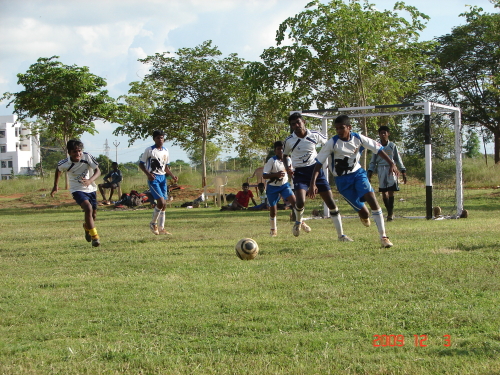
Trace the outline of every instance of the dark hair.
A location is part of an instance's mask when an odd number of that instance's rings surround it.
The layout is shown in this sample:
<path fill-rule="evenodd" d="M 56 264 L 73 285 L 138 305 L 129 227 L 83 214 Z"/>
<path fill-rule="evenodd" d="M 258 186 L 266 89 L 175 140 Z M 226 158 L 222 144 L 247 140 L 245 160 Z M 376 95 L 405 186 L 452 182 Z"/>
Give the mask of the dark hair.
<path fill-rule="evenodd" d="M 249 183 L 248 182 L 244 182 L 242 185 L 242 187 L 248 186 L 249 188 Z"/>
<path fill-rule="evenodd" d="M 302 117 L 301 113 L 297 112 L 296 112 L 292 114 L 288 117 L 288 121 L 290 124 L 290 122 L 300 118 L 302 119 Z"/>
<path fill-rule="evenodd" d="M 112 162 L 111 165 L 112 166 L 116 165 L 117 167 L 118 165 L 118 163 L 116 162 Z"/>
<path fill-rule="evenodd" d="M 158 136 L 165 136 L 165 135 L 164 131 L 160 130 L 155 130 L 153 133 L 153 139 L 157 137 Z"/>
<path fill-rule="evenodd" d="M 281 141 L 277 141 L 273 143 L 275 144 L 274 145 L 273 149 L 276 149 L 278 147 L 282 148 L 284 145 L 285 144 Z"/>
<path fill-rule="evenodd" d="M 349 116 L 345 115 L 340 115 L 335 119 L 334 124 L 341 124 L 349 126 L 351 125 L 350 122 Z"/>
<path fill-rule="evenodd" d="M 77 148 L 83 149 L 83 144 L 80 140 L 76 139 L 74 139 L 68 141 L 66 147 L 68 152 L 69 151 L 73 150 Z"/>
<path fill-rule="evenodd" d="M 259 183 L 258 184 L 258 188 L 265 187 L 265 184 L 261 182 Z"/>
<path fill-rule="evenodd" d="M 382 131 L 390 132 L 389 127 L 384 125 L 382 126 L 380 126 L 378 130 L 378 134 L 379 133 Z"/>

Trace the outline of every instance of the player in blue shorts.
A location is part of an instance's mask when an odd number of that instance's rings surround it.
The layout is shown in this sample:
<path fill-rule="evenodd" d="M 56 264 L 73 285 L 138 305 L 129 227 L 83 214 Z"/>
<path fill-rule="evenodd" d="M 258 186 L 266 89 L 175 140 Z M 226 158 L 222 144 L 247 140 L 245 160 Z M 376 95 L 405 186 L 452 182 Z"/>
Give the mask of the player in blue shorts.
<path fill-rule="evenodd" d="M 55 173 L 54 185 L 51 194 L 52 198 L 58 190 L 58 184 L 60 176 L 63 172 L 67 173 L 69 181 L 69 190 L 77 204 L 80 205 L 84 212 L 84 221 L 85 238 L 88 242 L 92 242 L 92 246 L 96 247 L 100 246 L 100 239 L 95 226 L 97 207 L 96 186 L 95 181 L 101 174 L 98 163 L 94 157 L 90 154 L 83 152 L 83 143 L 78 140 L 71 140 L 67 142 L 67 150 L 69 157 L 58 162 Z"/>
<path fill-rule="evenodd" d="M 308 192 L 308 196 L 314 198 L 317 190 L 316 181 L 324 163 L 328 160 L 331 173 L 335 176 L 335 182 L 338 190 L 345 199 L 358 213 L 362 222 L 366 227 L 370 226 L 369 212 L 364 202 L 368 203 L 372 211 L 372 216 L 379 231 L 382 247 L 389 248 L 393 245 L 386 234 L 382 211 L 375 196 L 374 191 L 368 179 L 366 171 L 361 167 L 359 160 L 362 152 L 365 148 L 370 150 L 388 163 L 390 172 L 397 176 L 399 172 L 395 164 L 383 150 L 383 146 L 374 140 L 363 135 L 351 131 L 350 119 L 346 114 L 337 117 L 334 123 L 337 135 L 331 138 L 321 150 L 317 157 Z"/>
<path fill-rule="evenodd" d="M 172 234 L 164 229 L 165 221 L 166 200 L 168 196 L 166 175 L 170 176 L 176 183 L 178 179 L 170 170 L 168 166 L 169 162 L 169 151 L 163 146 L 165 133 L 157 129 L 153 134 L 154 145 L 147 148 L 142 155 L 139 165 L 139 168 L 147 175 L 150 193 L 157 202 L 155 206 L 150 225 L 151 232 L 156 235 L 163 234 Z"/>
<path fill-rule="evenodd" d="M 270 210 L 269 216 L 270 220 L 270 233 L 271 237 L 277 237 L 277 222 L 276 218 L 277 214 L 277 204 L 280 199 L 280 195 L 294 206 L 296 203 L 296 199 L 288 181 L 288 178 L 283 161 L 283 142 L 278 141 L 274 143 L 274 149 L 275 155 L 268 160 L 263 169 L 263 178 L 268 180 L 266 190 L 267 200 Z"/>
<path fill-rule="evenodd" d="M 296 219 L 292 232 L 294 236 L 299 236 L 301 230 L 307 233 L 312 229 L 302 221 L 306 195 L 311 179 L 312 174 L 315 167 L 317 154 L 316 147 L 325 144 L 326 140 L 325 136 L 319 132 L 306 129 L 304 121 L 301 114 L 297 112 L 289 116 L 288 120 L 292 130 L 292 134 L 285 139 L 284 146 L 284 162 L 287 173 L 293 175 L 294 191 L 296 199 L 296 203 L 293 207 Z M 346 242 L 353 241 L 349 237 L 343 234 L 341 216 L 337 207 L 334 201 L 330 186 L 322 170 L 320 170 L 315 182 L 320 195 L 330 210 L 331 218 L 337 232 L 339 241 Z M 290 156 L 292 165 L 289 165 L 287 156 Z"/>

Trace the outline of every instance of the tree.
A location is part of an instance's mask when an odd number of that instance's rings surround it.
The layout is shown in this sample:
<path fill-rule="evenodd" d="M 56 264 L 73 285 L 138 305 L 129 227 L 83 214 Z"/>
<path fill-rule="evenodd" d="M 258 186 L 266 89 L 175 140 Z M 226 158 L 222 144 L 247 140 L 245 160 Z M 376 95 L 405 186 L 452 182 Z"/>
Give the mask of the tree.
<path fill-rule="evenodd" d="M 96 131 L 94 121 L 98 119 L 111 120 L 115 111 L 114 99 L 107 95 L 107 91 L 102 88 L 106 86 L 106 80 L 89 72 L 89 67 L 67 66 L 56 60 L 59 56 L 53 56 L 49 58 L 39 58 L 36 63 L 31 65 L 26 73 L 17 75 L 19 85 L 24 86 L 24 90 L 16 93 L 4 93 L 4 98 L 10 99 L 9 105 L 14 104 L 14 113 L 22 120 L 36 117 L 39 131 L 44 131 L 45 136 L 50 135 L 65 151 L 67 141 L 72 138 L 76 138 L 87 132 L 94 135 Z"/>
<path fill-rule="evenodd" d="M 466 17 L 467 24 L 453 28 L 451 33 L 437 38 L 438 44 L 433 53 L 433 57 L 440 68 L 435 74 L 430 77 L 431 89 L 452 105 L 462 109 L 462 123 L 471 126 L 483 126 L 493 133 L 494 145 L 494 157 L 495 163 L 500 163 L 500 13 L 484 13 L 481 7 L 471 7 L 469 11 L 460 15 Z M 500 1 L 493 1 L 496 7 L 500 7 Z"/>
<path fill-rule="evenodd" d="M 212 142 L 208 141 L 205 148 L 205 159 L 208 164 L 213 166 L 221 153 L 222 149 Z M 200 142 L 193 144 L 188 151 L 188 156 L 192 164 L 198 166 L 203 164 L 203 160 L 202 149 Z"/>
<path fill-rule="evenodd" d="M 189 150 L 196 144 L 200 144 L 202 159 L 202 185 L 206 186 L 206 170 L 207 142 L 219 140 L 231 141 L 236 119 L 241 110 L 239 99 L 243 94 L 242 76 L 245 62 L 234 53 L 223 59 L 217 47 L 212 47 L 211 41 L 207 41 L 194 48 L 182 48 L 177 51 L 176 56 L 171 56 L 168 52 L 155 54 L 139 61 L 150 65 L 150 73 L 145 76 L 142 82 L 132 83 L 128 96 L 124 97 L 121 125 L 115 130 L 115 134 L 127 134 L 132 140 L 150 137 L 153 130 L 160 129 L 165 131 L 169 139 L 181 145 L 184 149 Z"/>
<path fill-rule="evenodd" d="M 366 1 L 352 0 L 347 4 L 340 0 L 333 0 L 326 4 L 315 0 L 306 5 L 306 10 L 285 20 L 279 27 L 276 38 L 277 46 L 265 50 L 261 56 L 263 63 L 256 62 L 249 65 L 248 69 L 253 89 L 264 93 L 277 89 L 290 92 L 295 99 L 304 104 L 304 109 L 311 108 L 352 107 L 399 103 L 417 91 L 429 68 L 429 59 L 426 54 L 432 46 L 432 42 L 418 42 L 419 32 L 425 28 L 424 21 L 429 18 L 416 9 L 401 2 L 396 3 L 393 11 L 380 11 Z M 368 135 L 368 124 L 363 120 L 360 125 L 363 134 Z M 399 15 L 398 11 L 408 12 L 409 20 Z"/>

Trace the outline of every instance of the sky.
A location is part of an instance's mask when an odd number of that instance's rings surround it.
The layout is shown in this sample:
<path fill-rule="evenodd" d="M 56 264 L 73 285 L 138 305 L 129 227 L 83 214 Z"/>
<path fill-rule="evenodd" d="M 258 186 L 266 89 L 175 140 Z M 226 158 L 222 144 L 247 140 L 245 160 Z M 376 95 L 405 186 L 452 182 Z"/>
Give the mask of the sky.
<path fill-rule="evenodd" d="M 67 65 L 88 66 L 91 73 L 106 79 L 108 92 L 114 98 L 127 93 L 130 82 L 139 81 L 147 72 L 147 67 L 136 60 L 156 53 L 176 51 L 180 48 L 192 48 L 209 39 L 226 56 L 232 52 L 249 61 L 259 61 L 262 51 L 275 45 L 276 30 L 285 19 L 303 11 L 309 0 L 0 0 L 0 93 L 21 91 L 22 87 L 17 85 L 17 73 L 23 73 L 41 57 L 60 56 L 58 60 Z M 426 28 L 421 34 L 421 40 L 429 40 L 451 32 L 452 28 L 465 23 L 465 19 L 458 15 L 468 9 L 465 5 L 478 5 L 488 12 L 497 11 L 488 0 L 405 0 L 406 5 L 411 5 L 430 17 Z M 93 136 L 85 133 L 81 138 L 87 151 L 95 155 L 104 154 L 106 140 L 109 147 L 109 157 L 121 163 L 137 160 L 146 147 L 152 144 L 151 140 L 137 141 L 129 147 L 127 137 L 111 134 L 117 125 L 98 121 L 96 127 L 99 133 Z M 187 153 L 167 141 L 172 160 L 181 159 L 188 162 Z M 397 0 L 371 0 L 379 10 L 392 9 Z M 6 107 L 7 100 L 0 103 L 0 115 L 12 115 L 12 107 Z M 234 151 L 227 151 L 222 157 L 235 155 Z"/>

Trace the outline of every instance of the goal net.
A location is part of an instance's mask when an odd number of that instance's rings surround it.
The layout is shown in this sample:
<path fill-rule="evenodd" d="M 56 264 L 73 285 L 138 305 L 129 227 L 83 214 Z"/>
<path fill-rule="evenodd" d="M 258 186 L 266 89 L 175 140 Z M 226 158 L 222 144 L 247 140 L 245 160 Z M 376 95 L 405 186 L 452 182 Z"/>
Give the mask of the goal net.
<path fill-rule="evenodd" d="M 321 120 L 321 132 L 328 137 L 334 136 L 333 126 L 329 129 L 329 125 L 339 114 L 347 114 L 352 120 L 353 130 L 360 132 L 362 122 L 370 118 L 378 118 L 376 123 L 383 123 L 383 117 L 388 117 L 402 135 L 402 141 L 396 142 L 407 170 L 407 184 L 399 183 L 400 191 L 395 193 L 395 204 L 394 211 L 396 215 L 411 218 L 459 218 L 463 211 L 462 150 L 462 141 L 460 115 L 460 109 L 432 102 L 422 102 L 374 106 L 294 111 L 289 113 L 300 112 L 303 116 Z M 342 212 L 346 213 L 352 209 L 333 188 L 335 198 Z M 374 191 L 378 192 L 378 182 L 375 171 L 372 180 Z M 329 216 L 328 209 L 324 206 L 324 215 Z M 369 161 L 371 154 L 367 154 L 367 165 Z"/>

